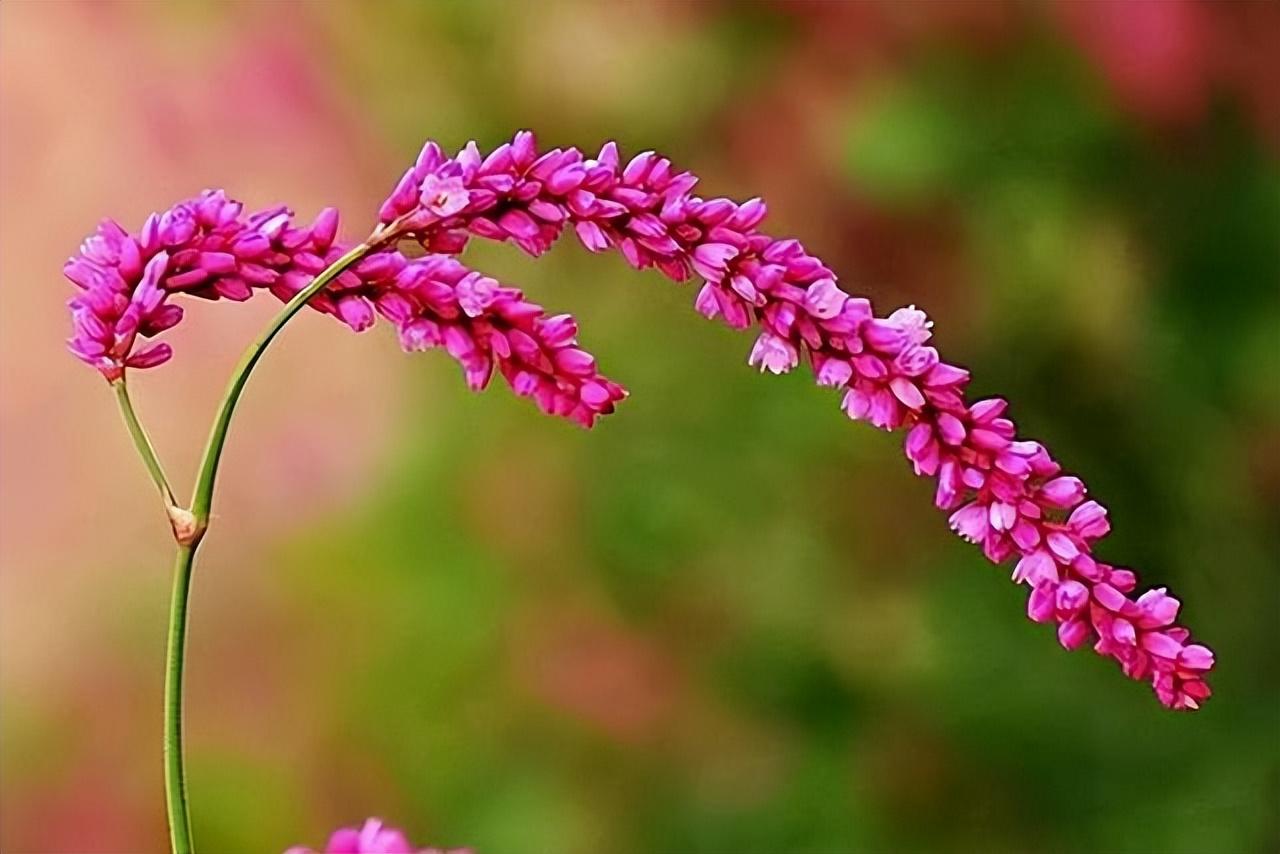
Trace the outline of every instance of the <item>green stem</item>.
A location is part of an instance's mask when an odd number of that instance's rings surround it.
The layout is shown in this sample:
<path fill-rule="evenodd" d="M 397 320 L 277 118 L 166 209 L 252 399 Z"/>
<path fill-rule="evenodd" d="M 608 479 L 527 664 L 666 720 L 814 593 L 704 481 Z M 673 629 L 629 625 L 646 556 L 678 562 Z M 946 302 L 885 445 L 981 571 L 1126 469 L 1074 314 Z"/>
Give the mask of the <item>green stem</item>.
<path fill-rule="evenodd" d="M 175 562 L 167 641 L 163 739 L 165 795 L 173 854 L 193 854 L 193 845 L 186 788 L 182 739 L 182 702 L 189 591 L 196 553 L 208 525 L 217 471 L 234 411 L 252 370 L 281 328 L 322 288 L 395 232 L 384 227 L 366 242 L 357 245 L 316 276 L 304 289 L 291 298 L 240 358 L 224 394 L 205 449 L 189 510 L 178 506 L 154 447 L 135 413 L 123 375 L 112 383 L 124 420 L 138 452 L 163 499 L 178 546 Z"/>
<path fill-rule="evenodd" d="M 270 343 L 290 319 L 319 291 L 373 248 L 370 243 L 361 243 L 346 253 L 314 278 L 308 286 L 291 298 L 245 352 L 236 367 L 223 397 L 205 448 L 189 511 L 175 506 L 166 481 L 144 432 L 133 415 L 122 380 L 117 387 L 130 429 L 154 479 L 167 497 L 169 514 L 179 546 L 175 563 L 167 648 L 164 719 L 165 792 L 173 854 L 192 854 L 193 847 L 185 780 L 182 739 L 182 708 L 184 655 L 187 626 L 187 605 L 196 552 L 208 525 L 217 471 L 234 411 L 250 374 Z"/>
<path fill-rule="evenodd" d="M 368 242 L 357 245 L 316 276 L 310 284 L 291 299 L 243 354 L 233 373 L 223 397 L 209 436 L 193 494 L 191 509 L 199 530 L 207 527 L 217 472 L 232 417 L 240 396 L 252 370 L 271 342 L 288 321 L 304 306 L 308 300 L 351 265 L 358 261 L 373 248 Z"/>
<path fill-rule="evenodd" d="M 164 502 L 167 510 L 175 505 L 174 495 L 149 437 L 139 420 L 134 410 L 128 391 L 125 378 L 122 376 L 111 383 L 115 391 L 117 400 L 128 430 L 145 465 Z"/>
<path fill-rule="evenodd" d="M 187 797 L 182 745 L 182 693 L 188 598 L 192 571 L 197 544 L 179 545 L 175 561 L 166 658 L 163 743 L 165 796 L 170 829 L 171 847 L 173 854 L 191 854 L 193 846 Z"/>

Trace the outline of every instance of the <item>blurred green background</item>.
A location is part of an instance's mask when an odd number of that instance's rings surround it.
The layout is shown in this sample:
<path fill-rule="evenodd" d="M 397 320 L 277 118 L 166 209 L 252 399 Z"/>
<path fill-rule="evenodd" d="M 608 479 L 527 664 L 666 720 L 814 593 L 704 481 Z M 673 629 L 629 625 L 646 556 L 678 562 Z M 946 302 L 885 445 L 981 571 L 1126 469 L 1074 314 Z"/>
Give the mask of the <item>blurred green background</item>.
<path fill-rule="evenodd" d="M 654 147 L 702 175 L 705 193 L 769 199 L 771 232 L 797 236 L 883 310 L 914 302 L 933 314 L 943 354 L 973 369 L 976 394 L 1008 394 L 1024 432 L 1044 440 L 1114 513 L 1104 556 L 1183 598 L 1185 623 L 1217 651 L 1216 695 L 1198 715 L 1172 714 L 1096 655 L 1063 653 L 1004 573 L 951 535 L 892 438 L 851 422 L 802 375 L 762 378 L 744 366 L 751 340 L 695 316 L 691 291 L 566 245 L 535 264 L 508 247 L 472 246 L 468 261 L 581 318 L 585 343 L 633 397 L 592 433 L 544 417 L 500 387 L 471 396 L 447 357 L 401 355 L 386 328 L 357 337 L 318 315 L 299 318 L 253 380 L 230 444 L 216 520 L 195 579 L 188 677 L 189 776 L 197 838 L 206 852 L 273 852 L 373 814 L 406 827 L 416 840 L 506 852 L 1259 852 L 1280 850 L 1280 11 L 1276 3 L 489 3 L 7 3 L 0 9 L 2 502 L 0 847 L 7 852 L 150 852 L 164 849 L 159 730 L 169 545 L 151 493 L 100 379 L 66 354 L 61 262 L 104 214 L 136 228 L 148 212 L 211 185 L 255 204 L 340 205 L 355 237 L 425 137 L 489 147 L 528 126 L 548 145 Z M 175 363 L 137 378 L 135 398 L 175 476 L 184 483 L 234 356 L 274 308 L 268 299 L 243 307 L 197 305 L 175 335 Z"/>

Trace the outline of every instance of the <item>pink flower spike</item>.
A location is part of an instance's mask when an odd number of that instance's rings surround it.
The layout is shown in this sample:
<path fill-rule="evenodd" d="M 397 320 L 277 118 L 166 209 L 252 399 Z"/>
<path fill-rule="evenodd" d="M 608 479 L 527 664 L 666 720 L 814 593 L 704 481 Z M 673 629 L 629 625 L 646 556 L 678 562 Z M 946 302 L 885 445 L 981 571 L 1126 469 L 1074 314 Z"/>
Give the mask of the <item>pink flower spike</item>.
<path fill-rule="evenodd" d="M 975 543 L 992 563 L 1015 562 L 1013 575 L 1037 590 L 1032 616 L 1058 622 L 1059 642 L 1072 649 L 1093 639 L 1096 652 L 1116 659 L 1126 676 L 1150 681 L 1160 702 L 1174 709 L 1194 709 L 1212 693 L 1202 677 L 1213 665 L 1213 654 L 1175 624 L 1179 602 L 1159 588 L 1132 601 L 1138 578 L 1091 555 L 1111 528 L 1107 512 L 1041 443 L 1019 435 L 1003 398 L 967 399 L 969 372 L 948 362 L 930 345 L 933 322 L 913 305 L 876 318 L 869 300 L 843 293 L 832 270 L 798 241 L 760 233 L 764 202 L 693 196 L 696 177 L 651 151 L 626 161 L 611 142 L 592 160 L 573 148 L 540 151 L 532 134 L 523 132 L 486 154 L 471 142 L 452 158 L 430 142 L 384 203 L 378 251 L 343 271 L 307 305 L 361 330 L 381 316 L 391 321 L 408 351 L 443 346 L 461 363 L 468 386 L 482 388 L 496 372 L 543 411 L 589 426 L 626 396 L 621 386 L 599 374 L 594 360 L 578 347 L 576 325 L 552 318 L 518 292 L 456 261 L 471 236 L 510 242 L 536 257 L 569 229 L 593 253 L 614 247 L 636 269 L 654 269 L 677 283 L 696 273 L 705 279 L 693 303 L 700 314 L 758 334 L 747 362 L 763 371 L 787 373 L 805 358 L 819 384 L 843 389 L 840 406 L 851 419 L 908 434 L 902 446 L 916 476 L 935 478 L 934 499 L 959 535 Z M 287 301 L 347 250 L 336 241 L 337 212 L 323 210 L 311 226 L 299 226 L 283 205 L 250 214 L 220 191 L 208 191 L 149 217 L 135 234 L 106 220 L 63 269 L 73 283 L 71 352 L 113 382 L 130 367 L 150 367 L 169 357 L 167 344 L 142 345 L 183 318 L 174 297 L 243 300 L 263 290 Z M 409 259 L 395 245 L 399 239 L 416 241 L 427 254 Z"/>

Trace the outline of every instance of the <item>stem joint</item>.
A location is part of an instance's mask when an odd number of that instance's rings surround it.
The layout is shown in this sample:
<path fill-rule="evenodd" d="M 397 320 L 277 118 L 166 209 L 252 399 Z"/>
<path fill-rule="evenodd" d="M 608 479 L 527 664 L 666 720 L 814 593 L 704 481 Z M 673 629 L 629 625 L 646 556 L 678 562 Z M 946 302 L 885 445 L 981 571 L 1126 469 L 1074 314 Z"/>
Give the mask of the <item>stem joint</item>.
<path fill-rule="evenodd" d="M 175 540 L 179 546 L 194 548 L 202 538 L 207 528 L 207 522 L 200 520 L 191 510 L 170 504 L 166 509 Z"/>

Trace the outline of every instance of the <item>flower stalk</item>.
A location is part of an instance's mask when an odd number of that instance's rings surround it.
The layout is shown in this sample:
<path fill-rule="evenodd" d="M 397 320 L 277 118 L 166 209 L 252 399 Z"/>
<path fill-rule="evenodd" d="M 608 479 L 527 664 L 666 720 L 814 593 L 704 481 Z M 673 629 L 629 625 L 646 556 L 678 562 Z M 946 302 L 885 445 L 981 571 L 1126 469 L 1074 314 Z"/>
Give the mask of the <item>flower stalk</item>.
<path fill-rule="evenodd" d="M 141 459 L 161 495 L 178 546 L 174 566 L 166 655 L 163 744 L 166 805 L 172 854 L 193 854 L 194 847 L 186 785 L 183 746 L 183 687 L 189 594 L 196 553 L 209 524 L 217 473 L 234 413 L 251 373 L 274 338 L 305 305 L 330 282 L 382 243 L 389 230 L 381 226 L 372 238 L 348 250 L 293 296 L 245 351 L 236 366 L 222 398 L 207 441 L 189 508 L 179 507 L 154 447 L 133 408 L 123 373 L 111 382 L 127 427 Z"/>
<path fill-rule="evenodd" d="M 202 532 L 208 524 L 217 474 L 228 432 L 234 412 L 250 374 L 273 339 L 310 299 L 340 274 L 371 251 L 375 243 L 367 241 L 356 245 L 318 274 L 310 283 L 287 302 L 243 354 L 233 372 L 223 396 L 206 444 L 190 506 L 196 527 Z"/>
<path fill-rule="evenodd" d="M 138 418 L 132 404 L 125 378 L 122 374 L 118 379 L 111 382 L 125 423 L 136 448 L 161 496 L 167 512 L 176 507 L 176 502 L 164 470 L 148 434 Z"/>
<path fill-rule="evenodd" d="M 188 599 L 197 543 L 179 544 L 175 559 L 167 641 L 165 680 L 163 745 L 164 765 L 164 784 L 172 854 L 193 854 L 193 846 L 186 786 L 182 737 L 183 725 L 183 709 L 182 704 Z"/>

